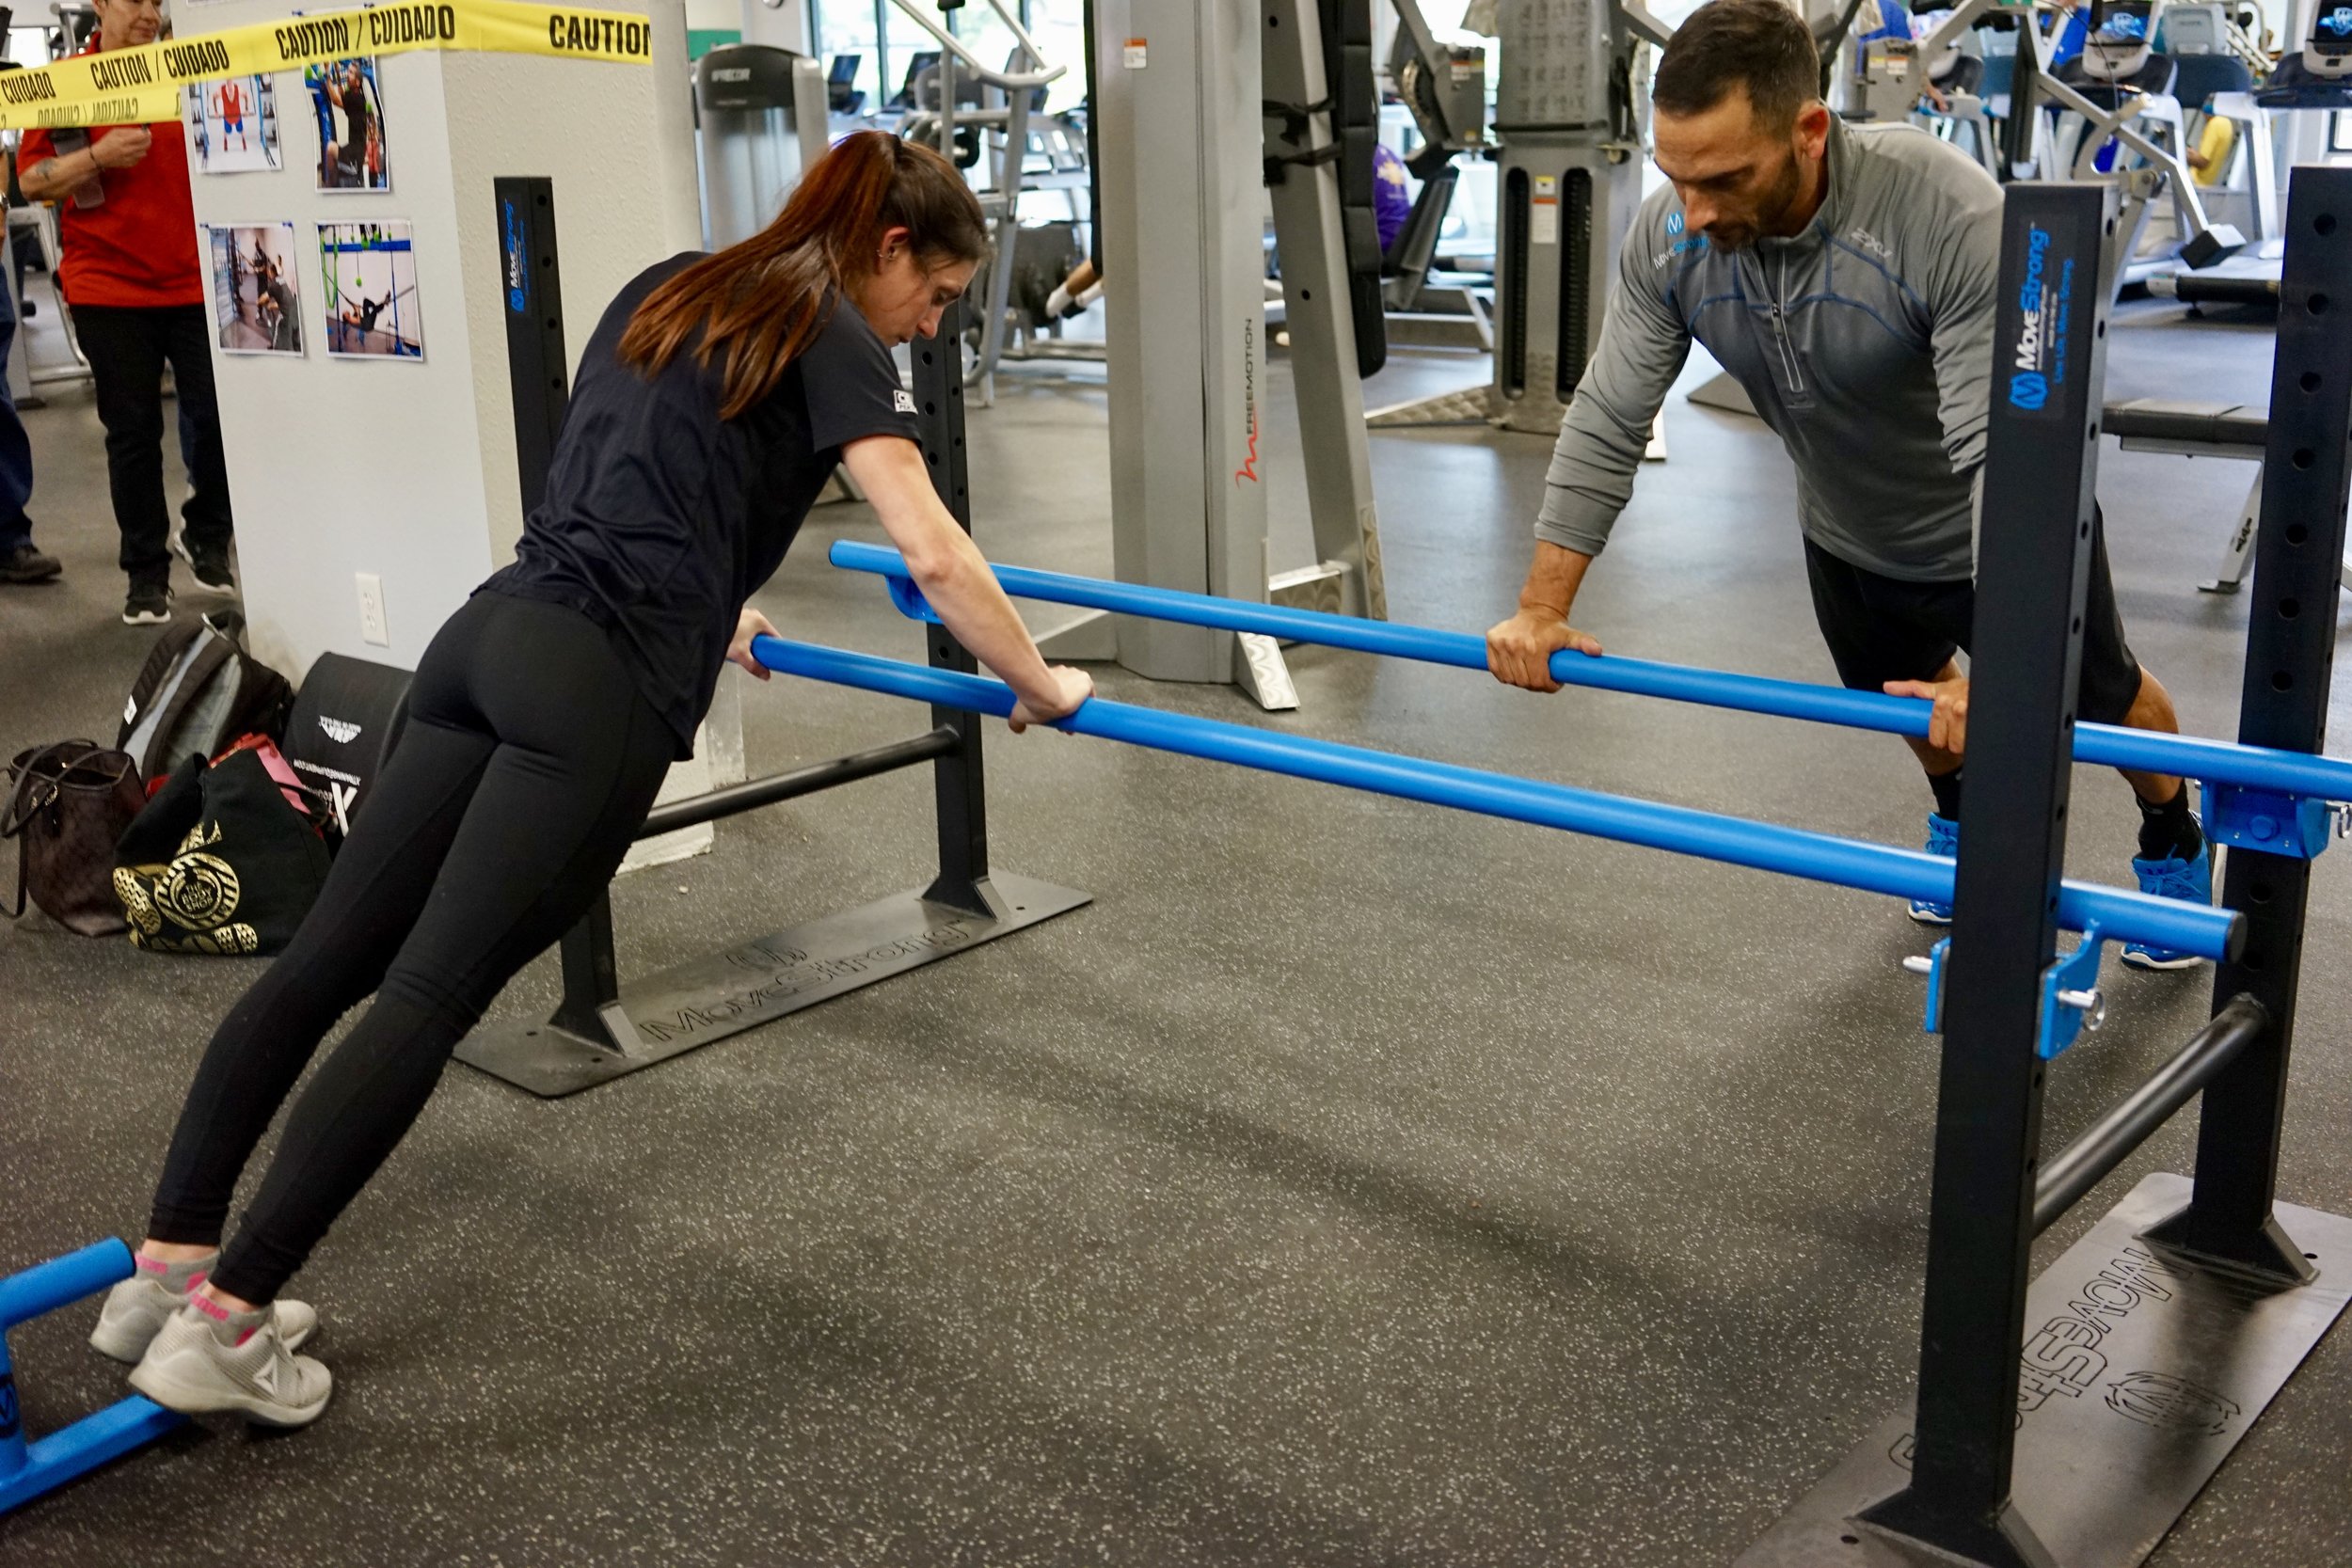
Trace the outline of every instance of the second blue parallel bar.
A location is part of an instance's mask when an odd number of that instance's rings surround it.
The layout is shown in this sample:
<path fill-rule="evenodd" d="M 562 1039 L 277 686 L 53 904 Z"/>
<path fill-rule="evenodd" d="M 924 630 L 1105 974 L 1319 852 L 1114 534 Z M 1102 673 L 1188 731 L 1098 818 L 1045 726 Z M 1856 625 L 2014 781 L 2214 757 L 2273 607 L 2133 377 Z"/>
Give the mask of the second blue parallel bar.
<path fill-rule="evenodd" d="M 1013 596 L 1241 632 L 1484 672 L 1487 668 L 1485 639 L 1474 635 L 1147 587 L 1020 567 L 996 566 L 998 580 Z M 1929 733 L 1931 705 L 1923 700 L 1607 655 L 1596 657 L 1569 651 L 1553 656 L 1550 673 L 1565 684 L 1923 738 Z M 2074 755 L 2079 762 L 2255 788 L 2308 799 L 2352 802 L 2352 760 L 2084 722 L 2076 727 Z M 835 566 L 882 575 L 899 586 L 909 582 L 903 558 L 896 550 L 850 540 L 834 543 L 829 556 Z"/>
<path fill-rule="evenodd" d="M 131 1248 L 119 1238 L 109 1238 L 0 1279 L 0 1332 L 42 1314 L 94 1294 L 135 1274 Z"/>
<path fill-rule="evenodd" d="M 1952 861 L 1914 850 L 1845 839 L 1836 836 L 1136 706 L 1097 697 L 1057 727 L 1075 733 L 1901 897 L 1949 904 L 1955 880 Z M 993 679 L 762 636 L 752 644 L 755 657 L 771 670 L 1003 718 L 1015 705 L 1010 689 Z M 2234 947 L 2241 920 L 2232 911 L 2070 880 L 2062 885 L 2058 919 L 2073 931 L 2095 921 L 2109 940 L 2142 942 L 2219 959 Z"/>

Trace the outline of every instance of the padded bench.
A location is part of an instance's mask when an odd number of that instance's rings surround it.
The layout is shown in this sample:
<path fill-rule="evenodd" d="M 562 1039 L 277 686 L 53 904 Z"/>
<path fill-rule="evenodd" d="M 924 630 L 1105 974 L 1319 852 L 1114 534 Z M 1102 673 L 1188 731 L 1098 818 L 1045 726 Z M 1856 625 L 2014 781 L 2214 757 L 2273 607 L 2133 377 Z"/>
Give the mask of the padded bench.
<path fill-rule="evenodd" d="M 2103 410 L 2101 429 L 2129 450 L 2163 451 L 2190 456 L 2210 456 L 2251 462 L 2256 466 L 2246 498 L 2226 539 L 2220 568 L 2214 578 L 2197 585 L 2204 593 L 2235 594 L 2249 572 L 2259 523 L 2267 434 L 2267 410 L 2232 404 L 2149 398 L 2108 404 Z M 2352 552 L 2348 552 L 2341 580 L 2352 588 Z"/>
<path fill-rule="evenodd" d="M 2212 454 L 2259 459 L 2266 444 L 2266 410 L 2239 404 L 2146 398 L 2107 404 L 2103 412 L 2103 430 L 2131 446 L 2161 443 L 2164 449 L 2219 449 Z"/>

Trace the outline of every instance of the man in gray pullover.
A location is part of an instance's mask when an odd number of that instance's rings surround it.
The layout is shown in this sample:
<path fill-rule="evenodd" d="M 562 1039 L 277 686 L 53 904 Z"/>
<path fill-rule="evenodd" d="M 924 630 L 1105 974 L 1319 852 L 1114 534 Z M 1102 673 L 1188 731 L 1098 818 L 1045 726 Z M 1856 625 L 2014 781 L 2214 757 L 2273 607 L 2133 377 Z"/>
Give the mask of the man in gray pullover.
<path fill-rule="evenodd" d="M 1985 450 L 2001 213 L 1999 186 L 1956 149 L 1908 127 L 1847 128 L 1819 100 L 1819 58 L 1806 25 L 1784 0 L 1713 0 L 1685 21 L 1665 50 L 1655 81 L 1656 160 L 1672 183 L 1645 201 L 1626 240 L 1596 350 L 1562 424 L 1536 527 L 1535 557 L 1515 615 L 1488 632 L 1489 668 L 1504 683 L 1551 692 L 1549 657 L 1562 648 L 1599 655 L 1599 642 L 1568 624 L 1577 590 L 1628 499 L 1654 419 L 1696 340 L 1739 381 L 1797 464 L 1800 523 L 1817 619 L 1845 686 L 1933 700 L 1931 737 L 1912 741 L 1934 796 L 1926 846 L 1941 855 L 1956 849 L 1968 685 L 1953 656 L 1968 646 L 1974 597 L 1974 495 Z M 2086 609 L 2079 711 L 2085 720 L 2169 732 L 2178 728 L 2169 696 L 2126 645 L 2098 529 Z M 2135 872 L 2142 890 L 2210 902 L 2210 854 L 2179 778 L 2126 771 L 2143 817 Z M 2122 957 L 2142 967 L 2186 968 L 2190 956 L 2132 943 Z M 1915 919 L 1947 924 L 1948 908 L 1915 901 Z"/>

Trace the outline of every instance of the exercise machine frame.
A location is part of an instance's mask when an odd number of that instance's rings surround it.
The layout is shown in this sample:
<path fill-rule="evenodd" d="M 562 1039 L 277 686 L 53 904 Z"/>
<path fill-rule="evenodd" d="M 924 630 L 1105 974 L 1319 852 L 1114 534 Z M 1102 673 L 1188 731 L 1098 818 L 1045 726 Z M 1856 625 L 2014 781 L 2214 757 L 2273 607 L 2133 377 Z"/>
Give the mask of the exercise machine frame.
<path fill-rule="evenodd" d="M 971 126 L 993 151 L 987 193 L 978 198 L 992 233 L 991 254 L 981 283 L 978 341 L 969 367 L 961 371 L 965 386 L 986 407 L 993 399 L 993 375 L 1004 356 L 1007 320 L 1029 145 L 1033 96 L 1068 73 L 1065 66 L 1047 66 L 1040 48 L 1016 13 L 998 0 L 987 0 L 1000 24 L 1011 32 L 1021 70 L 992 68 L 914 0 L 892 0 L 899 11 L 932 37 L 939 50 L 937 108 L 917 104 L 898 129 L 901 135 L 937 147 L 946 157 L 956 157 L 959 126 Z M 957 104 L 959 73 L 979 83 L 991 100 L 975 108 Z"/>
<path fill-rule="evenodd" d="M 1339 167 L 1345 117 L 1337 117 L 1325 35 L 1343 18 L 1335 0 L 1099 0 L 1094 14 L 1095 233 L 1104 277 L 1114 574 L 1121 580 L 1379 616 L 1387 603 L 1360 388 L 1369 341 L 1360 334 Z M 1235 685 L 1267 710 L 1295 708 L 1298 698 L 1277 644 L 1268 640 L 1091 614 L 1039 636 L 1049 658 L 1113 660 L 1151 679 Z M 1270 370 L 1263 214 L 1272 204 L 1309 502 L 1312 562 L 1274 572 L 1263 473 Z"/>
<path fill-rule="evenodd" d="M 2191 457 L 2215 457 L 2250 462 L 2254 469 L 2246 497 L 2231 526 L 2215 577 L 2198 583 L 2199 592 L 2217 594 L 2237 594 L 2251 571 L 2265 490 L 2268 422 L 2266 412 L 2229 404 L 2159 399 L 2137 399 L 2108 405 L 2106 414 L 2108 434 L 2117 437 L 2123 450 L 2172 453 Z M 2347 558 L 2339 572 L 2346 587 L 2352 587 L 2352 558 Z"/>

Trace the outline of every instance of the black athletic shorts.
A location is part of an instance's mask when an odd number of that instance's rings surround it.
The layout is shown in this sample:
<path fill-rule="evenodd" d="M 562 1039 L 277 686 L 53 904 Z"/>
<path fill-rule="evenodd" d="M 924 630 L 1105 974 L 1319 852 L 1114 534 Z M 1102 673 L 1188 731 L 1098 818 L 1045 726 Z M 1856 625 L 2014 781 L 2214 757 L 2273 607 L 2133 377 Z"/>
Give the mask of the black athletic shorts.
<path fill-rule="evenodd" d="M 1971 579 L 1916 582 L 1893 578 L 1846 562 L 1806 539 L 1804 547 L 1817 620 L 1844 686 L 1876 691 L 1889 681 L 1932 679 L 1956 651 L 1969 649 L 1975 589 Z M 2088 722 L 2118 723 L 2137 698 L 2143 673 L 2126 641 L 2110 578 L 2102 524 L 2095 511 L 2089 580 L 2087 588 L 2078 713 Z"/>

